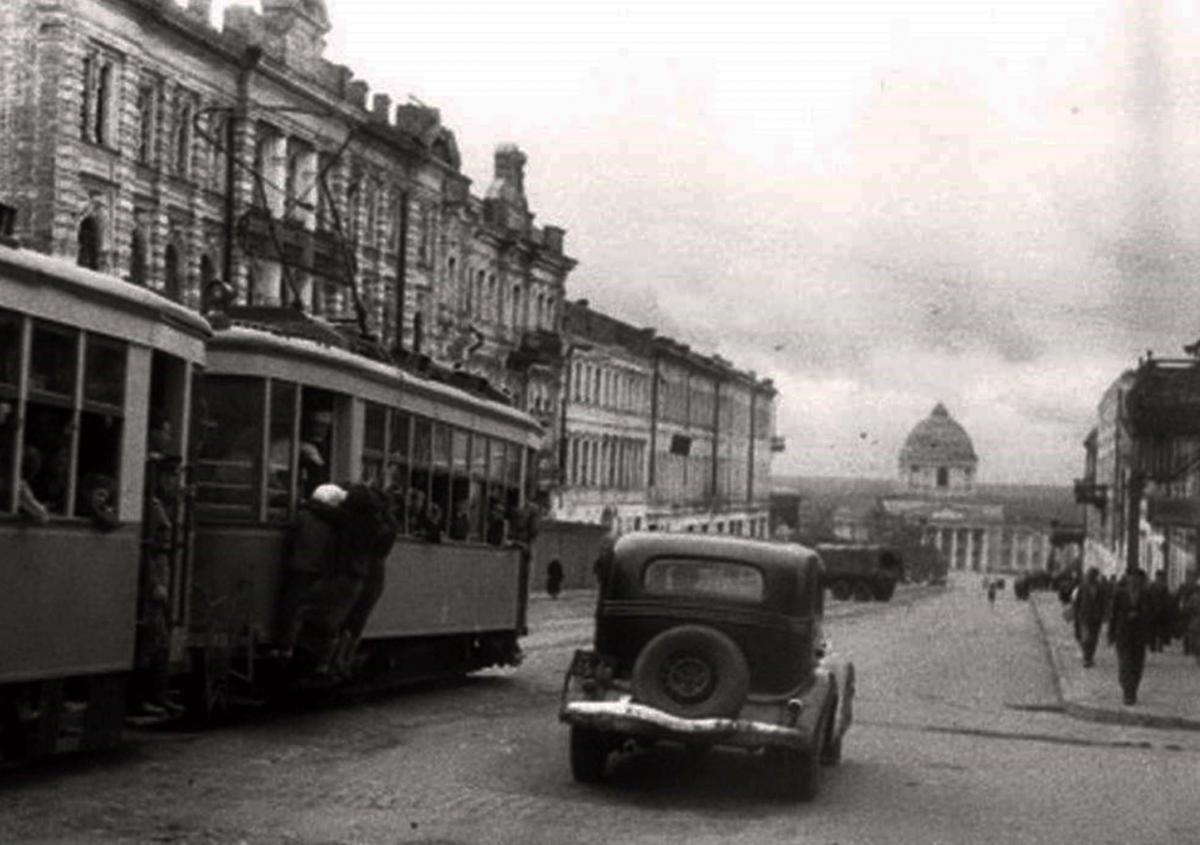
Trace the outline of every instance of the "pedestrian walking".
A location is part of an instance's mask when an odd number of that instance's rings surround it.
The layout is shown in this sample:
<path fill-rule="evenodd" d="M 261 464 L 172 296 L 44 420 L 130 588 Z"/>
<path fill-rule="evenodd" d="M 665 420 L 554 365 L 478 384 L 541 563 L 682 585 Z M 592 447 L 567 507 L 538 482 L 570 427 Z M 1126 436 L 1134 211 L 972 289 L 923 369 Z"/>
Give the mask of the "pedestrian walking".
<path fill-rule="evenodd" d="M 550 595 L 552 599 L 556 599 L 561 591 L 564 578 L 564 572 L 561 562 L 556 558 L 550 561 L 547 567 L 546 588 L 546 592 Z"/>
<path fill-rule="evenodd" d="M 1124 704 L 1131 706 L 1136 704 L 1138 690 L 1142 677 L 1147 647 L 1152 636 L 1155 622 L 1152 600 L 1146 588 L 1146 576 L 1142 570 L 1133 567 L 1118 584 L 1111 606 L 1108 631 L 1109 642 L 1116 647 L 1118 662 L 1118 678 L 1123 694 Z"/>
<path fill-rule="evenodd" d="M 1073 614 L 1076 638 L 1081 648 L 1083 667 L 1090 667 L 1094 665 L 1094 656 L 1107 608 L 1107 591 L 1096 567 L 1090 567 L 1075 593 L 1073 605 Z"/>
<path fill-rule="evenodd" d="M 994 607 L 997 589 L 994 583 L 989 582 L 987 589 L 987 598 L 989 605 Z"/>
<path fill-rule="evenodd" d="M 1154 616 L 1151 628 L 1151 634 L 1148 647 L 1151 652 L 1161 652 L 1170 640 L 1170 594 L 1167 583 L 1165 570 L 1159 569 L 1155 574 L 1153 580 L 1146 586 L 1146 592 L 1150 598 Z"/>
<path fill-rule="evenodd" d="M 1176 598 L 1177 616 L 1183 641 L 1184 655 L 1195 655 L 1200 664 L 1200 584 L 1197 569 L 1189 570 Z"/>

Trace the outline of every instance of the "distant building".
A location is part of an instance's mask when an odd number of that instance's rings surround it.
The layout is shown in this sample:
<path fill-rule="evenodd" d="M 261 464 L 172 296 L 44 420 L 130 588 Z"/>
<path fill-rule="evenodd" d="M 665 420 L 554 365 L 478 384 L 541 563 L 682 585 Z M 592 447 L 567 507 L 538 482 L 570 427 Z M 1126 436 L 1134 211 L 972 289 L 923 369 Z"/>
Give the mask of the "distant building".
<path fill-rule="evenodd" d="M 1075 485 L 1077 499 L 1086 506 L 1087 524 L 1086 562 L 1114 575 L 1134 565 L 1150 573 L 1166 572 L 1169 585 L 1175 589 L 1198 564 L 1200 524 L 1200 360 L 1194 357 L 1176 360 L 1145 358 L 1136 368 L 1123 373 L 1105 390 L 1098 407 L 1096 427 L 1085 440 L 1085 472 Z M 1200 344 L 1185 349 L 1195 356 Z"/>
<path fill-rule="evenodd" d="M 561 454 L 561 486 L 554 511 L 557 519 L 601 524 L 620 530 L 692 531 L 762 537 L 768 534 L 772 455 L 784 446 L 775 433 L 775 389 L 771 381 L 740 370 L 718 356 L 701 355 L 686 345 L 604 315 L 581 300 L 567 305 L 564 325 L 568 378 L 564 411 L 566 438 Z"/>
<path fill-rule="evenodd" d="M 898 477 L 894 482 L 880 479 L 842 480 L 800 479 L 802 537 L 812 542 L 825 539 L 859 542 L 878 541 L 891 524 L 905 526 L 923 543 L 938 548 L 953 570 L 1018 573 L 1074 562 L 1078 536 L 1069 529 L 1082 522 L 1082 516 L 1074 504 L 1070 488 L 1011 485 L 980 485 L 976 478 L 979 460 L 969 435 L 940 402 L 912 428 L 898 455 Z"/>

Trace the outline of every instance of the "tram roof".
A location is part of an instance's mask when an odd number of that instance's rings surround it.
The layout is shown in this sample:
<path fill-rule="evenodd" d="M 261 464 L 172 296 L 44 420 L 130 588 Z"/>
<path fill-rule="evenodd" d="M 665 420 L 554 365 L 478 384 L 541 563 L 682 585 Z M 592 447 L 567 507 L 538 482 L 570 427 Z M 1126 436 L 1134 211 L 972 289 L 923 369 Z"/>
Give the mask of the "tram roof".
<path fill-rule="evenodd" d="M 412 374 L 392 364 L 371 359 L 347 350 L 322 344 L 308 339 L 282 335 L 260 329 L 236 325 L 218 330 L 210 343 L 210 369 L 216 373 L 222 370 L 212 359 L 212 353 L 222 347 L 232 350 L 240 347 L 260 354 L 265 352 L 280 356 L 306 359 L 310 363 L 349 372 L 374 382 L 418 394 L 471 411 L 485 413 L 522 427 L 532 432 L 542 433 L 542 424 L 526 413 L 499 402 L 476 396 L 459 388 Z"/>
<path fill-rule="evenodd" d="M 82 267 L 65 259 L 25 249 L 8 247 L 0 244 L 0 276 L 14 272 L 26 276 L 25 281 L 51 285 L 84 299 L 92 299 L 143 317 L 148 320 L 165 322 L 182 331 L 205 338 L 212 334 L 210 324 L 198 313 L 165 297 L 155 291 L 122 280 L 114 276 Z M 19 309 L 20 303 L 11 303 Z"/>

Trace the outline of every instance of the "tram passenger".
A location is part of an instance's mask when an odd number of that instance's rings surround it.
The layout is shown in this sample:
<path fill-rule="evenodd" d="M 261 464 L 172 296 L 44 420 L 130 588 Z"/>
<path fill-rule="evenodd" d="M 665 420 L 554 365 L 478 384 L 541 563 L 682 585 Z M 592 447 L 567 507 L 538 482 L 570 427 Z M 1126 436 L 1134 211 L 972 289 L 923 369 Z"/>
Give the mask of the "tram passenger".
<path fill-rule="evenodd" d="M 441 510 L 435 503 L 427 502 L 425 494 L 421 489 L 413 488 L 410 492 L 410 504 L 409 508 L 410 524 L 410 533 L 428 542 L 439 543 L 442 538 L 442 527 Z"/>
<path fill-rule="evenodd" d="M 304 618 L 306 599 L 322 576 L 331 570 L 336 548 L 335 518 L 332 512 L 347 496 L 345 489 L 333 484 L 325 484 L 316 488 L 310 498 L 301 504 L 289 535 L 280 613 L 283 655 L 291 658 Z"/>
<path fill-rule="evenodd" d="M 338 652 L 335 657 L 333 669 L 345 675 L 353 664 L 358 645 L 373 608 L 384 591 L 387 559 L 399 532 L 399 526 L 394 519 L 391 504 L 383 493 L 373 488 L 368 488 L 375 498 L 377 523 L 374 530 L 374 539 L 367 561 L 367 567 L 362 587 L 343 623 Z"/>
<path fill-rule="evenodd" d="M 183 711 L 168 698 L 170 649 L 169 638 L 169 589 L 175 538 L 174 511 L 180 494 L 179 457 L 163 456 L 152 463 L 150 467 L 152 490 L 147 506 L 141 588 L 141 621 L 139 625 L 137 651 L 138 660 L 133 715 L 163 716 Z"/>
<path fill-rule="evenodd" d="M 31 485 L 41 470 L 42 459 L 40 451 L 35 446 L 26 446 L 23 453 L 21 478 L 18 489 L 18 512 L 26 518 L 37 524 L 45 524 L 49 519 L 49 511 L 35 494 Z"/>
<path fill-rule="evenodd" d="M 491 545 L 502 545 L 505 541 L 508 531 L 508 522 L 503 508 L 498 498 L 492 497 L 489 503 L 487 521 L 486 542 Z"/>
<path fill-rule="evenodd" d="M 333 418 L 332 410 L 306 408 L 303 413 L 301 424 L 301 439 L 299 459 L 299 477 L 301 496 L 307 499 L 319 485 L 326 483 L 330 480 L 328 461 L 328 447 Z"/>
<path fill-rule="evenodd" d="M 372 558 L 377 552 L 384 508 L 373 490 L 366 485 L 356 484 L 348 488 L 345 500 L 328 514 L 336 527 L 336 551 L 330 567 L 304 599 L 305 609 L 296 645 L 312 662 L 312 674 L 318 678 L 329 678 L 338 654 L 344 646 L 344 626 L 363 588 Z"/>

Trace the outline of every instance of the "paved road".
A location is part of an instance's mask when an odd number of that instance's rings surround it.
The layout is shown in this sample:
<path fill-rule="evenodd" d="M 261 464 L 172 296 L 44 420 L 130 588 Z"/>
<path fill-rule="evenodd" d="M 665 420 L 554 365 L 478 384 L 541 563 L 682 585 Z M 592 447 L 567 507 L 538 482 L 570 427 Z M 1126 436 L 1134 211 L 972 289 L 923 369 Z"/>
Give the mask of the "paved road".
<path fill-rule="evenodd" d="M 209 734 L 137 736 L 124 752 L 0 776 L 0 842 L 81 843 L 227 843 L 234 845 L 389 843 L 842 843 L 1192 843 L 1200 841 L 1200 734 L 1116 727 L 1076 721 L 1056 711 L 1053 679 L 1028 606 L 1004 597 L 991 609 L 973 580 L 944 592 L 905 598 L 888 605 L 833 605 L 826 629 L 839 649 L 853 655 L 860 671 L 859 721 L 847 738 L 845 763 L 828 774 L 817 802 L 798 806 L 772 796 L 768 769 L 746 754 L 713 752 L 700 766 L 681 753 L 654 751 L 621 758 L 601 788 L 573 784 L 566 764 L 565 731 L 554 721 L 561 672 L 573 648 L 586 639 L 591 601 L 577 598 L 537 606 L 525 665 L 458 683 L 357 700 L 316 712 L 267 713 Z"/>

